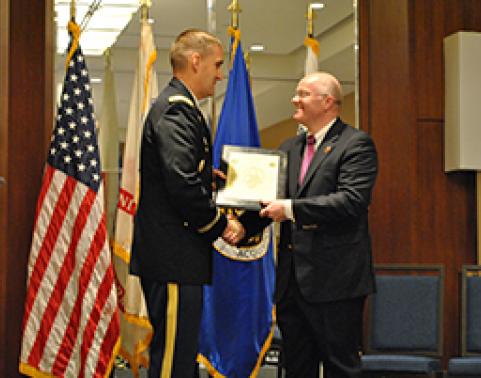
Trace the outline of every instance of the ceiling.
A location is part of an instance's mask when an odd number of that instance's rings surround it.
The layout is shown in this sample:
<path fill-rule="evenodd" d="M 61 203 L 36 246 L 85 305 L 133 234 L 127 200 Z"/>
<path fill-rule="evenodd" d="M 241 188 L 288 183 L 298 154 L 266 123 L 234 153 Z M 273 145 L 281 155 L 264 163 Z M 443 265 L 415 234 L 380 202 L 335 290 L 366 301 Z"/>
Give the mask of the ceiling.
<path fill-rule="evenodd" d="M 306 33 L 306 14 L 310 0 L 238 0 L 241 8 L 240 20 L 241 40 L 245 52 L 250 45 L 260 43 L 265 46 L 265 52 L 249 52 L 252 81 L 252 89 L 260 128 L 269 126 L 290 117 L 292 111 L 290 100 L 296 84 L 304 70 L 305 49 L 303 43 Z M 231 18 L 227 8 L 231 0 L 153 0 L 148 16 L 154 20 L 153 27 L 158 55 L 156 66 L 160 89 L 166 84 L 170 77 L 170 68 L 168 58 L 168 49 L 175 36 L 187 28 L 207 29 L 208 17 L 207 2 L 215 3 L 210 15 L 215 15 L 215 33 L 227 47 L 228 45 L 227 29 Z M 353 92 L 355 79 L 354 56 L 355 44 L 353 0 L 324 0 L 325 7 L 321 10 L 315 11 L 314 28 L 314 35 L 320 43 L 320 69 L 331 72 L 337 76 L 343 84 L 345 93 Z M 112 49 L 112 67 L 114 74 L 116 90 L 117 116 L 120 130 L 125 129 L 127 123 L 131 89 L 136 62 L 140 31 L 139 11 L 119 36 Z M 105 64 L 102 56 L 91 56 L 86 58 L 91 77 L 102 78 Z M 94 105 L 98 120 L 102 110 L 103 83 L 93 84 Z M 63 79 L 64 56 L 57 54 L 56 65 L 56 84 L 60 86 Z M 217 86 L 218 111 L 221 107 L 221 103 L 227 79 Z"/>

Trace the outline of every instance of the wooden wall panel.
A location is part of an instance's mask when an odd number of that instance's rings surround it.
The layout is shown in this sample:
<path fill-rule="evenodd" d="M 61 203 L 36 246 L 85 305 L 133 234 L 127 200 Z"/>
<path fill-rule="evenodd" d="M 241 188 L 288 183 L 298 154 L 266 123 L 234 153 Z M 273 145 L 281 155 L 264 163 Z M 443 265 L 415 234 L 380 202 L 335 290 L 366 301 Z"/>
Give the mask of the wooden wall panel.
<path fill-rule="evenodd" d="M 429 2 L 425 0 L 421 1 L 413 1 L 411 11 L 412 28 L 415 28 L 416 32 L 411 39 L 413 47 L 412 54 L 412 65 L 414 72 L 413 90 L 415 91 L 417 114 L 418 118 L 441 120 L 444 118 L 444 96 L 438 95 L 444 92 L 444 75 L 443 52 L 444 22 L 444 16 L 443 7 L 439 5 L 433 8 L 429 8 Z"/>
<path fill-rule="evenodd" d="M 400 179 L 409 177 L 414 168 L 414 161 L 411 157 L 415 154 L 411 115 L 408 110 L 411 106 L 411 95 L 408 79 L 410 75 L 407 13 L 407 2 L 399 0 L 377 0 L 369 2 L 373 8 L 368 8 L 369 26 L 368 30 L 369 48 L 367 78 L 362 77 L 361 81 L 367 83 L 369 92 L 364 94 L 364 88 L 360 88 L 367 106 L 361 105 L 361 119 L 366 110 L 369 116 L 368 129 L 376 143 L 379 159 L 379 173 L 374 193 L 375 206 L 371 207 L 371 216 L 373 224 L 384 224 L 386 233 L 384 238 L 373 237 L 375 261 L 382 262 L 385 256 L 398 247 L 401 241 L 406 251 L 411 249 L 410 234 L 399 224 L 406 225 L 411 224 L 413 212 L 409 208 L 414 205 L 412 189 L 409 181 Z M 361 51 L 365 42 L 361 39 Z M 375 201 L 381 197 L 383 201 Z M 367 125 L 361 124 L 362 129 Z"/>
<path fill-rule="evenodd" d="M 2 68 L 2 96 L 6 96 L 6 117 L 2 116 L 1 130 L 2 142 L 2 151 L 0 155 L 2 174 L 7 176 L 8 184 L 2 189 L 0 218 L 2 226 L 1 277 L 2 288 L 0 302 L 0 321 L 2 334 L 0 340 L 0 375 L 8 377 L 20 376 L 18 369 L 27 263 L 29 253 L 35 209 L 52 125 L 53 85 L 53 36 L 52 32 L 53 16 L 53 1 L 2 0 L 2 28 L 6 19 L 8 37 L 6 50 L 2 49 L 2 55 L 8 62 L 6 69 Z M 8 79 L 8 85 L 3 85 L 5 79 Z M 4 7 L 8 10 L 7 14 L 3 14 Z"/>
<path fill-rule="evenodd" d="M 476 233 L 475 178 L 472 172 L 445 173 L 443 167 L 444 141 L 444 84 L 443 37 L 459 30 L 479 30 L 481 26 L 481 2 L 454 0 L 361 0 L 359 5 L 360 15 L 360 58 L 361 128 L 371 133 L 378 148 L 380 163 L 379 179 L 376 185 L 370 219 L 373 238 L 374 258 L 376 263 L 443 263 L 446 267 L 446 294 L 444 339 L 445 359 L 458 353 L 458 318 L 458 273 L 462 264 L 471 264 L 476 262 Z"/>
<path fill-rule="evenodd" d="M 3 230 L 7 230 L 7 219 L 6 215 L 7 197 L 7 184 L 8 180 L 7 173 L 7 145 L 8 131 L 7 127 L 8 121 L 8 61 L 9 33 L 9 4 L 7 0 L 0 0 L 0 175 L 6 180 L 3 186 L 0 182 L 0 288 L 0 356 L 4 356 L 6 345 L 3 340 L 3 337 L 6 333 L 7 326 L 3 312 L 5 306 L 7 295 L 6 267 L 7 235 Z M 4 358 L 0 357 L 0 371 L 5 371 L 6 366 L 6 362 Z"/>

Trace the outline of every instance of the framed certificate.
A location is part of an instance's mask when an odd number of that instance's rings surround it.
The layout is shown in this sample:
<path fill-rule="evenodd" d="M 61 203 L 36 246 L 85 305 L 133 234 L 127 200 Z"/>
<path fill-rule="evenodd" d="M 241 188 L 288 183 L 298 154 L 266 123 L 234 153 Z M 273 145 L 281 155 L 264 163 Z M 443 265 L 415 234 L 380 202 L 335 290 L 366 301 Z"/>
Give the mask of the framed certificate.
<path fill-rule="evenodd" d="M 218 190 L 216 198 L 216 204 L 220 206 L 257 210 L 261 209 L 260 200 L 271 200 L 284 198 L 285 192 L 287 165 L 287 155 L 284 151 L 262 149 L 253 147 L 245 147 L 224 145 L 222 155 L 222 169 L 226 174 L 226 179 L 223 187 Z"/>

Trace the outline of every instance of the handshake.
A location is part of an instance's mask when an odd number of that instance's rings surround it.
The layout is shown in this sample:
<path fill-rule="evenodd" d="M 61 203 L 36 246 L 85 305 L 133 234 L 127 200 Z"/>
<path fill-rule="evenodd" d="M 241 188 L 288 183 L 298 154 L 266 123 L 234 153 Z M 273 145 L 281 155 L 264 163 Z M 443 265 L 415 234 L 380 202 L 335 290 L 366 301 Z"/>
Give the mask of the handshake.
<path fill-rule="evenodd" d="M 281 222 L 289 219 L 286 209 L 286 202 L 283 200 L 271 200 L 269 201 L 261 201 L 261 209 L 258 215 L 261 218 L 268 218 L 270 221 Z M 245 237 L 246 231 L 242 223 L 233 215 L 229 213 L 228 217 L 228 223 L 222 235 L 222 237 L 227 243 L 235 246 Z M 265 223 L 263 227 L 265 227 Z"/>
<path fill-rule="evenodd" d="M 233 215 L 227 215 L 228 221 L 227 225 L 225 229 L 222 234 L 222 238 L 229 244 L 236 245 L 244 238 L 245 234 L 245 229 L 241 222 Z"/>

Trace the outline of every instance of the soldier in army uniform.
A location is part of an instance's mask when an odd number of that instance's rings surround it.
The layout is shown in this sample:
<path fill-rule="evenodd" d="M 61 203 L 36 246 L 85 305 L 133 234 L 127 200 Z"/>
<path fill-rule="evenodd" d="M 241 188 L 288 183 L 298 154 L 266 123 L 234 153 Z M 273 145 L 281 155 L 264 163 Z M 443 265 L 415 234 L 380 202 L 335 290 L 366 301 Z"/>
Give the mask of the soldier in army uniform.
<path fill-rule="evenodd" d="M 131 273 L 140 277 L 154 334 L 150 346 L 150 360 L 149 377 L 167 377 L 186 378 L 195 376 L 198 338 L 202 308 L 202 285 L 210 283 L 212 264 L 212 242 L 221 235 L 229 244 L 236 244 L 244 235 L 244 228 L 237 220 L 228 218 L 219 211 L 212 202 L 212 160 L 210 131 L 198 106 L 198 100 L 213 95 L 216 82 L 222 79 L 221 67 L 224 59 L 224 52 L 219 40 L 206 32 L 190 29 L 180 34 L 171 46 L 170 57 L 174 76 L 152 106 L 145 122 L 141 145 L 141 180 L 139 206 L 135 218 L 134 237 L 130 267 Z"/>

